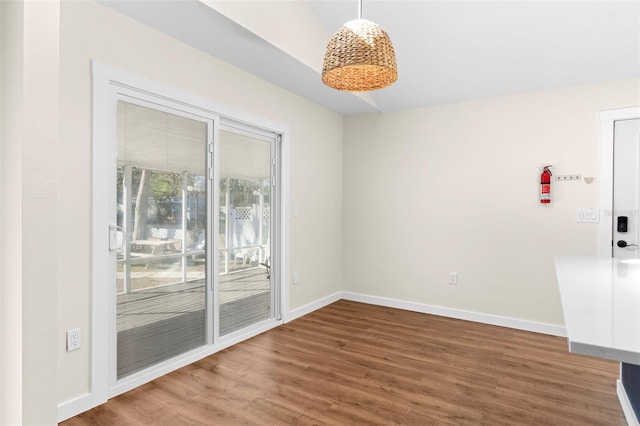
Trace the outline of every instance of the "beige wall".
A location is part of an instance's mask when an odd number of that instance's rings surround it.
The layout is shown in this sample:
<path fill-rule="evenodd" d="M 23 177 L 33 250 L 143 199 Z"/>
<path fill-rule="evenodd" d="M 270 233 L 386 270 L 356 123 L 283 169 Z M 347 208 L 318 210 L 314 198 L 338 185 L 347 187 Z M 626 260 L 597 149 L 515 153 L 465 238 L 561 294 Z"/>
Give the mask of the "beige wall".
<path fill-rule="evenodd" d="M 33 2 L 6 2 L 2 3 L 2 155 L 2 246 L 0 259 L 2 263 L 2 333 L 2 371 L 0 375 L 2 390 L 0 424 L 51 424 L 56 422 L 56 325 L 57 307 L 54 303 L 57 285 L 57 166 L 59 87 L 58 83 L 59 59 L 59 4 L 55 1 L 40 4 Z"/>
<path fill-rule="evenodd" d="M 1 415 L 0 424 L 20 424 L 22 420 L 22 288 L 18 284 L 22 279 L 21 255 L 22 249 L 21 234 L 22 172 L 20 143 L 22 136 L 21 118 L 22 110 L 22 60 L 23 52 L 22 27 L 24 8 L 18 2 L 0 2 L 1 19 L 1 36 L 2 84 L 1 88 L 2 116 L 2 131 L 0 139 L 1 187 L 0 195 L 2 204 L 0 227 L 2 235 L 0 242 L 0 289 L 1 353 L 0 400 Z"/>
<path fill-rule="evenodd" d="M 58 259 L 58 269 L 62 271 L 58 291 L 58 370 L 59 384 L 58 401 L 62 403 L 89 390 L 90 333 L 91 161 L 91 88 L 90 59 L 215 101 L 229 108 L 288 126 L 290 130 L 290 199 L 300 205 L 300 216 L 291 220 L 290 263 L 292 271 L 300 271 L 301 285 L 290 288 L 290 307 L 294 309 L 336 292 L 341 289 L 342 141 L 342 117 L 336 114 L 172 39 L 93 2 L 61 2 L 60 142 L 59 230 L 64 237 Z M 65 330 L 77 327 L 83 329 L 83 347 L 76 352 L 65 353 L 63 335 Z"/>
<path fill-rule="evenodd" d="M 345 118 L 344 149 L 343 290 L 369 295 L 550 324 L 564 324 L 553 265 L 553 256 L 559 254 L 597 255 L 598 225 L 575 222 L 575 208 L 598 207 L 598 178 L 599 110 L 640 105 L 639 81 L 633 79 L 425 108 L 401 112 Z M 554 182 L 552 186 L 552 204 L 542 206 L 537 199 L 541 164 L 553 164 L 555 174 L 579 173 L 596 178 L 590 186 L 583 182 Z M 459 285 L 448 285 L 449 271 L 459 272 Z"/>

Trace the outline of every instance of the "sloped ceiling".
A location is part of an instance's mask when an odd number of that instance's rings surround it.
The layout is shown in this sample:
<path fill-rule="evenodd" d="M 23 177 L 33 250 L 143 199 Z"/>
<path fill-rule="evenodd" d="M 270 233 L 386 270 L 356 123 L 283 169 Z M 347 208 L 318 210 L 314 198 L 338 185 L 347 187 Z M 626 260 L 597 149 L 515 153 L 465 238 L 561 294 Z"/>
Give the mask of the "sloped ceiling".
<path fill-rule="evenodd" d="M 322 46 L 339 26 L 358 16 L 358 2 L 354 0 L 331 1 L 327 0 L 255 1 L 221 2 L 204 0 L 148 1 L 100 1 L 105 4 L 137 20 L 244 70 L 345 115 L 397 110 L 640 76 L 640 1 L 432 1 L 370 0 L 363 3 L 363 17 L 379 24 L 389 33 L 396 51 L 399 73 L 398 82 L 390 87 L 363 95 L 339 92 L 324 86 L 320 79 L 320 68 L 324 54 Z M 311 14 L 283 13 L 287 8 L 307 7 Z M 297 30 L 295 36 L 282 32 Z"/>

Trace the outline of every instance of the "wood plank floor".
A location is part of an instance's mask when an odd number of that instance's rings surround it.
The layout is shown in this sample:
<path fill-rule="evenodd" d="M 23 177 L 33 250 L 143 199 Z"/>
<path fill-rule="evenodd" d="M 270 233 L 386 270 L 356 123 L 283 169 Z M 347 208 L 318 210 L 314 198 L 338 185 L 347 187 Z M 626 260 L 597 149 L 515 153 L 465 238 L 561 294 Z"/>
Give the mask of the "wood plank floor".
<path fill-rule="evenodd" d="M 366 425 L 626 425 L 616 394 L 617 363 L 567 353 L 567 339 L 341 300 L 329 306 L 220 352 L 113 399 L 99 407 L 68 420 L 62 425 L 287 425 L 291 424 Z"/>

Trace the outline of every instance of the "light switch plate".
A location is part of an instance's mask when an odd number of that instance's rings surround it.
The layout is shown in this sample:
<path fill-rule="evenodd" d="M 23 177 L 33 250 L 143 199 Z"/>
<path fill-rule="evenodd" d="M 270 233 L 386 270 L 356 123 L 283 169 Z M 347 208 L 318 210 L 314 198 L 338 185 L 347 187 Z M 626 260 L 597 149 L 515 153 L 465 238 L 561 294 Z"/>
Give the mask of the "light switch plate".
<path fill-rule="evenodd" d="M 599 223 L 599 209 L 595 208 L 586 208 L 588 209 L 581 208 L 577 208 L 576 211 L 576 223 Z"/>

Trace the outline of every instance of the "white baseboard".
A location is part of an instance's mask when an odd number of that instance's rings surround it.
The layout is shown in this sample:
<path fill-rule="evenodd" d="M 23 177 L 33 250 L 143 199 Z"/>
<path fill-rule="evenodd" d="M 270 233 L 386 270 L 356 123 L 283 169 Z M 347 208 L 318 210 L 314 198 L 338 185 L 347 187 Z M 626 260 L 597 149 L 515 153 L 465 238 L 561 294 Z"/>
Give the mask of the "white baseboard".
<path fill-rule="evenodd" d="M 342 292 L 342 299 L 353 301 L 424 313 L 487 324 L 534 332 L 551 335 L 565 337 L 566 334 L 564 326 L 524 320 L 494 315 L 424 304 L 361 294 L 349 292 Z"/>
<path fill-rule="evenodd" d="M 303 306 L 290 311 L 286 314 L 284 318 L 285 322 L 289 322 L 297 318 L 301 317 L 321 308 L 333 303 L 343 298 L 343 292 L 337 292 L 333 294 Z"/>
<path fill-rule="evenodd" d="M 629 426 L 640 426 L 638 419 L 628 398 L 624 385 L 619 378 L 617 381 L 617 395 L 624 413 L 626 419 Z"/>
<path fill-rule="evenodd" d="M 95 401 L 92 393 L 87 393 L 70 400 L 69 400 L 59 404 L 57 412 L 58 422 L 61 422 L 81 413 L 89 410 L 107 401 Z"/>

